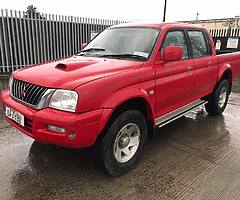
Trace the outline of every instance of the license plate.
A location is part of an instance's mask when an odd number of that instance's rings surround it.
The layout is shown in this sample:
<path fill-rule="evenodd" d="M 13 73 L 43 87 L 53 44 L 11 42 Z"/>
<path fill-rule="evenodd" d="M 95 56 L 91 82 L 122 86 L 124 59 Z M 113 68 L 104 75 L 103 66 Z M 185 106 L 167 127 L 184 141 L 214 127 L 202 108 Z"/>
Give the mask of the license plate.
<path fill-rule="evenodd" d="M 9 107 L 5 106 L 4 112 L 6 117 L 9 117 L 7 118 L 11 119 L 20 125 L 24 127 L 24 115 L 23 115 L 20 113 Z"/>

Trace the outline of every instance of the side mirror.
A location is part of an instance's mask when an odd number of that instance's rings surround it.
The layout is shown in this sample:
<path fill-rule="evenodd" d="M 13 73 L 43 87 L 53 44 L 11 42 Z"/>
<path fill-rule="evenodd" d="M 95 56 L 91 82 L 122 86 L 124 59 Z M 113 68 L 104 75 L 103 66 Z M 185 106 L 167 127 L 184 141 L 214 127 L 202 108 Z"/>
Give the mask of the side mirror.
<path fill-rule="evenodd" d="M 181 60 L 183 55 L 183 48 L 179 46 L 169 46 L 164 48 L 163 56 L 163 60 L 164 62 L 175 61 Z"/>
<path fill-rule="evenodd" d="M 87 45 L 87 43 L 82 43 L 81 45 L 81 49 L 84 49 Z"/>

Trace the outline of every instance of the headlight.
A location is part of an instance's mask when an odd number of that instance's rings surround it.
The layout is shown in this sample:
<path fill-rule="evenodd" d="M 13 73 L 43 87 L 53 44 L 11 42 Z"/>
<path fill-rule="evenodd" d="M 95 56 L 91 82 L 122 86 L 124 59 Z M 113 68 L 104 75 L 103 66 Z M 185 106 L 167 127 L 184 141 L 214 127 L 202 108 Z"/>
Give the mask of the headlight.
<path fill-rule="evenodd" d="M 12 88 L 13 80 L 13 76 L 10 76 L 9 81 L 9 91 L 11 95 L 12 93 Z"/>
<path fill-rule="evenodd" d="M 64 90 L 56 89 L 51 98 L 49 103 L 49 107 L 57 109 L 66 111 L 75 112 L 77 104 L 78 98 L 78 94 L 74 91 Z"/>

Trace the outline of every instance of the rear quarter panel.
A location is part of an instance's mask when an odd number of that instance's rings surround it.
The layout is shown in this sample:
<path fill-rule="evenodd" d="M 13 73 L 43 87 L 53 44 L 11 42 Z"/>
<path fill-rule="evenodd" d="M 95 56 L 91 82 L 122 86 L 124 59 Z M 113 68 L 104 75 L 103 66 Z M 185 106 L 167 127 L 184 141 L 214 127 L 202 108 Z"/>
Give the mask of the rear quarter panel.
<path fill-rule="evenodd" d="M 234 52 L 236 53 L 231 53 L 227 54 L 217 55 L 218 62 L 219 68 L 218 76 L 218 80 L 220 80 L 224 72 L 229 69 L 232 71 L 232 76 L 233 80 L 237 78 L 240 74 L 240 52 Z"/>

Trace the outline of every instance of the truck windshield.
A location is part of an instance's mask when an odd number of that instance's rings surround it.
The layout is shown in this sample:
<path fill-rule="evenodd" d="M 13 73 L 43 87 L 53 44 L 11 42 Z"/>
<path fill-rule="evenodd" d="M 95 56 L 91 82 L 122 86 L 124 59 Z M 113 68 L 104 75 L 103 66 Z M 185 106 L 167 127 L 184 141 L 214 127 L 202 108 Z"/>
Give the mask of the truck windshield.
<path fill-rule="evenodd" d="M 111 28 L 104 31 L 100 34 L 87 45 L 78 55 L 109 57 L 127 59 L 134 59 L 147 60 L 150 56 L 155 44 L 157 38 L 159 34 L 160 30 L 155 28 L 150 28 L 130 27 L 128 28 L 124 27 L 122 28 Z"/>

